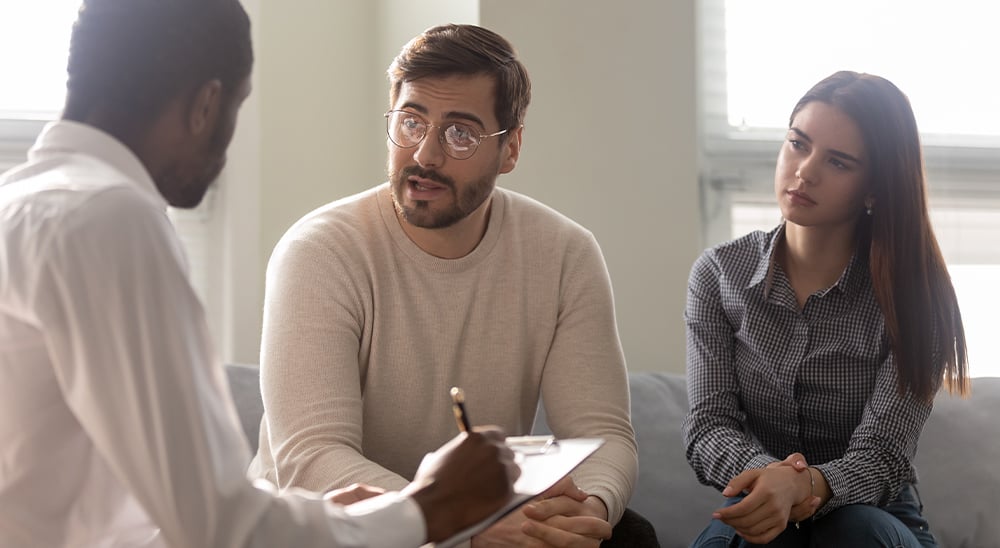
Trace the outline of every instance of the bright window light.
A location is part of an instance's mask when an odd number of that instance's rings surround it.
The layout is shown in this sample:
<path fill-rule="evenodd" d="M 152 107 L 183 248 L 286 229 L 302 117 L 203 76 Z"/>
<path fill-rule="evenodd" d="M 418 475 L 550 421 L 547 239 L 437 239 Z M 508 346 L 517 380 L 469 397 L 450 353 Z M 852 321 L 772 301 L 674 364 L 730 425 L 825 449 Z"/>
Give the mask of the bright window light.
<path fill-rule="evenodd" d="M 81 0 L 28 0 L 10 1 L 4 0 L 0 5 L 0 69 L 3 75 L 3 84 L 0 88 L 0 119 L 52 119 L 57 117 L 63 106 L 65 98 L 66 69 L 71 31 Z"/>
<path fill-rule="evenodd" d="M 1000 293 L 996 288 L 997 280 L 1000 280 L 1000 265 L 995 264 L 985 265 L 959 264 L 961 265 L 949 265 L 949 270 L 963 316 L 963 320 L 967 341 L 970 372 L 973 377 L 1000 377 L 1000 343 L 996 335 L 996 314 L 1000 307 Z"/>
<path fill-rule="evenodd" d="M 922 133 L 1000 137 L 1000 71 L 995 70 L 996 52 L 1000 51 L 1000 32 L 996 29 L 1000 14 L 1000 3 L 977 0 L 950 0 L 946 2 L 914 2 L 910 0 L 840 0 L 834 3 L 793 0 L 725 0 L 726 67 L 729 122 L 734 127 L 786 128 L 792 105 L 814 84 L 835 71 L 845 69 L 876 74 L 892 81 L 909 96 Z"/>

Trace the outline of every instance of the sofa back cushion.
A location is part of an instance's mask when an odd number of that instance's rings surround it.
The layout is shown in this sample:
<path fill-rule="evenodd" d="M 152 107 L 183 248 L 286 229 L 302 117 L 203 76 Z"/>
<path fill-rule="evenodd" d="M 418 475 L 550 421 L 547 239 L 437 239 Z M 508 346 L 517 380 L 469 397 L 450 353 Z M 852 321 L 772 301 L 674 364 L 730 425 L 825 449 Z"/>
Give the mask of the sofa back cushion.
<path fill-rule="evenodd" d="M 943 393 L 936 397 L 934 408 L 923 429 L 914 463 L 919 477 L 918 490 L 924 505 L 924 513 L 942 548 L 1000 547 L 1000 377 L 973 378 L 971 398 L 964 399 Z"/>
<path fill-rule="evenodd" d="M 978 378 L 973 381 L 972 397 L 966 399 L 940 394 L 922 433 L 915 463 L 919 476 L 918 490 L 924 505 L 924 513 L 942 548 L 1000 548 L 1000 418 L 1000 378 Z M 723 498 L 716 490 L 699 484 L 685 457 L 680 426 L 688 408 L 685 376 L 659 372 L 634 372 L 629 374 L 632 420 L 638 443 L 639 465 L 638 480 L 629 506 L 653 523 L 662 548 L 685 548 L 707 526 L 712 511 L 721 505 Z M 548 432 L 543 411 L 535 422 L 535 431 Z"/>
<path fill-rule="evenodd" d="M 708 523 L 712 511 L 720 507 L 723 498 L 716 490 L 699 484 L 686 460 L 681 431 L 681 424 L 688 408 L 685 378 L 680 375 L 664 373 L 634 372 L 629 374 L 632 420 L 637 439 L 639 471 L 635 488 L 628 506 L 650 521 L 654 525 L 661 548 L 685 548 Z M 548 433 L 543 405 L 536 418 L 534 432 Z"/>

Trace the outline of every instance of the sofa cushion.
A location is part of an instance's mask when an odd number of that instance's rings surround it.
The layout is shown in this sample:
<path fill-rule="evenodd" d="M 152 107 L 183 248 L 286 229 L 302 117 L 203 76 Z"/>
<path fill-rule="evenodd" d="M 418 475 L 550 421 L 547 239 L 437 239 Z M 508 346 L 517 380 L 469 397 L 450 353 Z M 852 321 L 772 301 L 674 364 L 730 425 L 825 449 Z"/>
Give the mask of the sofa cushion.
<path fill-rule="evenodd" d="M 1000 548 L 1000 420 L 1000 378 L 978 378 L 973 381 L 973 394 L 968 400 L 940 394 L 922 434 L 915 463 L 920 477 L 918 488 L 924 504 L 924 512 L 942 548 Z M 688 407 L 685 379 L 681 374 L 634 372 L 629 374 L 632 416 L 638 444 L 639 470 L 637 484 L 628 506 L 653 523 L 662 548 L 685 548 L 708 523 L 711 513 L 722 501 L 721 495 L 713 489 L 699 484 L 686 461 L 680 428 Z M 243 429 L 254 452 L 257 448 L 260 421 L 263 413 L 257 367 L 229 364 L 226 371 Z M 547 432 L 543 409 L 536 420 L 535 432 Z"/>
<path fill-rule="evenodd" d="M 722 506 L 723 498 L 719 492 L 698 482 L 686 459 L 681 430 L 682 421 L 688 410 L 686 384 L 684 376 L 663 373 L 630 373 L 630 387 L 632 418 L 637 440 L 639 455 L 639 477 L 629 506 L 654 523 L 662 548 L 686 548 L 709 522 L 712 511 Z"/>
<path fill-rule="evenodd" d="M 257 451 L 259 441 L 260 423 L 264 412 L 259 380 L 259 370 L 257 366 L 238 364 L 226 364 L 225 369 L 232 397 L 238 413 L 242 428 L 246 436 L 253 454 Z"/>
<path fill-rule="evenodd" d="M 1000 377 L 974 378 L 971 398 L 965 399 L 942 394 L 937 396 L 934 408 L 922 432 L 915 461 L 919 479 L 918 489 L 924 505 L 924 513 L 942 548 L 1000 548 L 1000 405 Z"/>
<path fill-rule="evenodd" d="M 1000 506 L 1000 422 L 996 418 L 1000 412 L 1000 378 L 978 378 L 973 381 L 972 397 L 965 399 L 942 394 L 936 398 L 935 407 L 923 430 L 915 463 L 919 476 L 918 489 L 924 504 L 924 513 L 942 548 L 1000 548 L 1000 520 L 997 513 Z M 632 420 L 638 442 L 639 472 L 636 487 L 628 506 L 647 518 L 655 527 L 662 548 L 685 548 L 708 524 L 712 510 L 722 504 L 722 496 L 716 490 L 699 484 L 684 455 L 681 425 L 688 408 L 685 378 L 681 374 L 634 372 L 629 374 Z M 540 412 L 534 429 L 539 432 L 549 432 L 544 423 L 544 412 Z"/>
<path fill-rule="evenodd" d="M 723 498 L 716 490 L 699 484 L 685 457 L 680 425 L 688 409 L 685 377 L 667 373 L 634 372 L 629 374 L 632 420 L 637 439 L 639 468 L 636 486 L 628 506 L 650 521 L 656 529 L 657 537 L 662 548 L 685 548 L 708 523 L 712 511 L 720 507 Z M 534 432 L 548 433 L 543 405 L 535 422 Z"/>

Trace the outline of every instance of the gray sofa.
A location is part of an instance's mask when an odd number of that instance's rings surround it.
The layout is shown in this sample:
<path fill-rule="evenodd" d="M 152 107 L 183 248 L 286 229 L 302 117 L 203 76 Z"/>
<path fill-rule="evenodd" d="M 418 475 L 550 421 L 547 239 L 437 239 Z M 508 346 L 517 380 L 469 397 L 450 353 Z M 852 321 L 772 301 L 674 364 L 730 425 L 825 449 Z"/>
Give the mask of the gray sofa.
<path fill-rule="evenodd" d="M 1000 378 L 974 379 L 972 398 L 963 399 L 940 394 L 922 435 L 916 462 L 921 479 L 918 486 L 928 519 L 943 548 L 1000 548 L 1000 419 Z M 685 460 L 680 429 L 681 421 L 687 410 L 687 397 L 684 376 L 665 373 L 630 373 L 632 416 L 639 448 L 639 476 L 635 492 L 629 506 L 654 524 L 662 548 L 686 547 L 707 523 L 712 510 L 720 504 L 722 497 L 714 489 L 700 485 Z M 243 427 L 253 448 L 257 446 L 257 436 L 262 409 L 256 367 L 229 365 L 227 371 Z"/>

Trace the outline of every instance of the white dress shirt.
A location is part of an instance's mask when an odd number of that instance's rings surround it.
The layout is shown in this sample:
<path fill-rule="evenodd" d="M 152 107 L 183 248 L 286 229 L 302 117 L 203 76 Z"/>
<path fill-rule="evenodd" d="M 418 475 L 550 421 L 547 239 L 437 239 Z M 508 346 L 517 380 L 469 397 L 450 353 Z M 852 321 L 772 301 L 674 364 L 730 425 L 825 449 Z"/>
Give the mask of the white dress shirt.
<path fill-rule="evenodd" d="M 166 204 L 137 157 L 117 140 L 91 127 L 61 120 L 46 127 L 25 163 L 0 177 L 0 547 L 278 547 L 417 546 L 426 536 L 419 506 L 395 492 L 347 508 L 298 494 L 276 497 L 268 483 L 252 485 L 244 474 L 250 457 L 218 359 L 214 357 L 202 307 L 188 280 L 183 252 L 166 214 Z"/>

